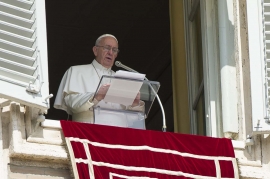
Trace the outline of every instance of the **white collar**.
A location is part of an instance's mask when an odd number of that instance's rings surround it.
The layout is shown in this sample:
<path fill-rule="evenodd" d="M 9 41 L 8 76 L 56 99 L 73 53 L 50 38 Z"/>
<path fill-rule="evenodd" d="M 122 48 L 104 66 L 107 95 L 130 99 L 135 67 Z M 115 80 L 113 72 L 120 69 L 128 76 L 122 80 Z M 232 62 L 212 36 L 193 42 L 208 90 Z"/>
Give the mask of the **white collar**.
<path fill-rule="evenodd" d="M 104 67 L 94 59 L 92 62 L 92 63 L 96 69 L 102 70 L 103 72 L 103 70 L 106 71 L 110 71 L 111 69 L 112 68 L 108 68 Z"/>

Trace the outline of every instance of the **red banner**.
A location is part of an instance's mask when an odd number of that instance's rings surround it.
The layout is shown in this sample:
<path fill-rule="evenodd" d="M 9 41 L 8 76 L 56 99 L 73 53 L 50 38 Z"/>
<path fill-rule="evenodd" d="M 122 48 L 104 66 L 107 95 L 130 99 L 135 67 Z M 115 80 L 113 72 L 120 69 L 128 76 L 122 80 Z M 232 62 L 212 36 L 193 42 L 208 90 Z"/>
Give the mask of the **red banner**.
<path fill-rule="evenodd" d="M 231 140 L 223 138 L 216 138 L 200 136 L 145 130 L 115 127 L 74 122 L 61 121 L 61 125 L 65 136 L 74 172 L 75 178 L 86 179 L 161 179 L 198 178 L 209 179 L 214 178 L 238 178 L 238 171 Z"/>

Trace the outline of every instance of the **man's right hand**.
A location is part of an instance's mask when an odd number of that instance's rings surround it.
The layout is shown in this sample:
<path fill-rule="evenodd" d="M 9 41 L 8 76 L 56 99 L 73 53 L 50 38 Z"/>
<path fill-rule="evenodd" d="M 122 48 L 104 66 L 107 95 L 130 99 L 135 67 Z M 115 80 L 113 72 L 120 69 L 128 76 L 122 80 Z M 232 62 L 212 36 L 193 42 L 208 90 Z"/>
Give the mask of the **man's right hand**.
<path fill-rule="evenodd" d="M 138 92 L 134 100 L 132 105 L 130 106 L 133 107 L 138 106 L 140 102 L 140 92 Z"/>
<path fill-rule="evenodd" d="M 95 95 L 95 99 L 99 101 L 103 100 L 110 86 L 110 84 L 105 84 L 101 86 L 98 91 L 96 97 Z"/>

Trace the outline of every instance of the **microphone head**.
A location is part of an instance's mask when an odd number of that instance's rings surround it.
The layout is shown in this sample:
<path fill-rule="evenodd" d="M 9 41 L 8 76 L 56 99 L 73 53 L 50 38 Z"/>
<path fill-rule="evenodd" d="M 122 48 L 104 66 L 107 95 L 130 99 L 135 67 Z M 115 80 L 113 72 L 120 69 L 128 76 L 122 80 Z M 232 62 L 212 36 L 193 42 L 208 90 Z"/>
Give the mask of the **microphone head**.
<path fill-rule="evenodd" d="M 118 67 L 121 67 L 121 62 L 117 61 L 115 61 L 115 65 Z"/>

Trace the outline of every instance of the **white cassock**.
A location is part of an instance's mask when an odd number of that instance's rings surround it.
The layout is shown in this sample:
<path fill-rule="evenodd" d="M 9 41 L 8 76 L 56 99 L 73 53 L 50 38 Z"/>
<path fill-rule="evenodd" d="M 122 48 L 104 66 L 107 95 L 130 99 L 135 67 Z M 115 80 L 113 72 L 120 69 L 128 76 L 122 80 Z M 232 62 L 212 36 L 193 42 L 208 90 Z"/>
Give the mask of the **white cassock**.
<path fill-rule="evenodd" d="M 111 70 L 111 68 L 108 69 L 99 64 L 96 60 L 93 60 L 92 64 L 83 65 L 75 66 L 70 67 L 66 72 L 63 77 L 58 90 L 54 105 L 54 108 L 60 109 L 65 111 L 72 116 L 72 121 L 93 123 L 94 119 L 93 118 L 93 107 L 99 103 L 99 105 L 104 105 L 104 102 L 99 102 L 93 98 L 99 83 L 102 75 L 114 76 L 115 72 Z M 110 106 L 111 108 L 120 109 L 124 108 L 129 110 L 133 110 L 140 111 L 144 110 L 144 104 L 142 101 L 139 106 L 132 109 L 130 106 L 126 107 L 122 105 L 105 104 Z"/>

